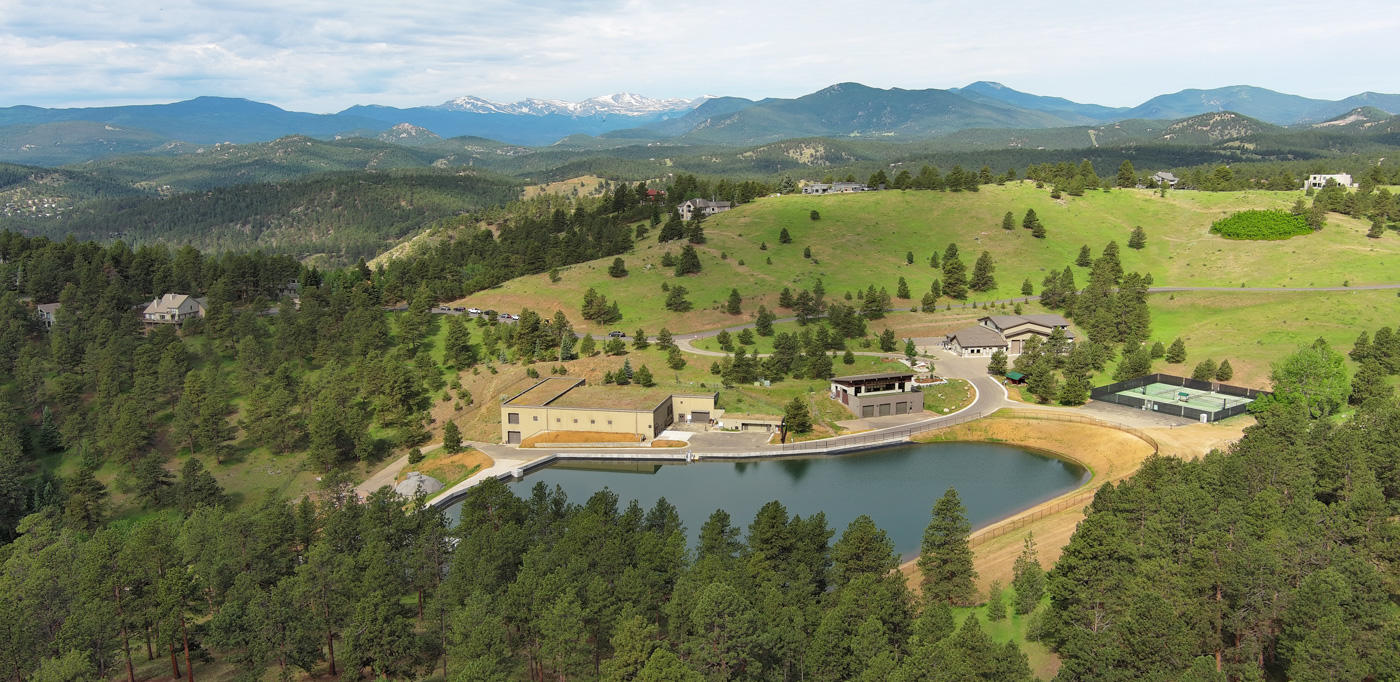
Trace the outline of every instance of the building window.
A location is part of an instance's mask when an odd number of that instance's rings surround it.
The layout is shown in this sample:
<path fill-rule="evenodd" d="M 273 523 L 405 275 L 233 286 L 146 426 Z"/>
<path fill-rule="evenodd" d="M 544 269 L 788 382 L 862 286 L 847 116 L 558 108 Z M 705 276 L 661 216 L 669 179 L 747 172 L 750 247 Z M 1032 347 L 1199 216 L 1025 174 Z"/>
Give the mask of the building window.
<path fill-rule="evenodd" d="M 592 419 L 590 419 L 590 425 L 596 424 L 596 420 Z"/>
<path fill-rule="evenodd" d="M 538 422 L 540 420 L 539 419 L 538 415 L 533 415 L 532 417 L 532 421 Z"/>
<path fill-rule="evenodd" d="M 579 419 L 575 418 L 571 421 L 575 424 L 577 424 Z"/>
<path fill-rule="evenodd" d="M 520 422 L 518 413 L 507 413 L 507 420 L 508 424 L 519 424 Z"/>

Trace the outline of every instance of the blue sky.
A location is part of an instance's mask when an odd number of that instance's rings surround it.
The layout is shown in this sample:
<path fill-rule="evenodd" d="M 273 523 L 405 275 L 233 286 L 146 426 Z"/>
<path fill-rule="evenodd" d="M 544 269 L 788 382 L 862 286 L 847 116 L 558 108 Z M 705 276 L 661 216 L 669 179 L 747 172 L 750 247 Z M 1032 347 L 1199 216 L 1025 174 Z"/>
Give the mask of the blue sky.
<path fill-rule="evenodd" d="M 947 88 L 978 80 L 997 80 L 1020 90 L 1109 105 L 1133 105 L 1159 93 L 1246 83 L 1329 100 L 1363 91 L 1400 92 L 1395 64 L 1400 63 L 1400 16 L 1391 0 L 1296 2 L 1237 0 L 1149 2 L 1026 1 L 964 2 L 886 0 L 877 2 L 715 0 L 703 3 L 607 0 L 455 1 L 251 0 L 236 3 L 169 0 L 0 0 L 0 105 L 82 106 L 172 101 L 202 95 L 241 96 L 297 110 L 330 112 L 358 103 L 423 106 L 467 94 L 503 101 L 534 97 L 576 100 L 621 90 L 656 97 L 694 97 L 702 94 L 793 97 L 845 80 L 878 87 Z"/>

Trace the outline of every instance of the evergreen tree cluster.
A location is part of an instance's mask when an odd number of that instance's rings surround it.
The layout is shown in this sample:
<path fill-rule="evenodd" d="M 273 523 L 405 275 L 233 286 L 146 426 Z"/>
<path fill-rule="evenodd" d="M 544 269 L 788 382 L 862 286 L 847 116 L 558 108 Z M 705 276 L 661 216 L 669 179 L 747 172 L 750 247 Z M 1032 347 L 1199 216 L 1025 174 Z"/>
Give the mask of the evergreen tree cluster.
<path fill-rule="evenodd" d="M 1072 679 L 1386 679 L 1400 672 L 1395 646 L 1400 630 L 1392 605 L 1400 595 L 1394 580 L 1400 452 L 1392 435 L 1400 419 L 1400 410 L 1392 400 L 1364 404 L 1352 421 L 1339 426 L 1326 420 L 1308 421 L 1303 411 L 1282 403 L 1266 411 L 1232 449 L 1192 461 L 1154 456 L 1129 481 L 1102 487 L 1049 577 L 1051 606 L 1043 622 L 1043 637 L 1062 658 L 1061 674 Z"/>

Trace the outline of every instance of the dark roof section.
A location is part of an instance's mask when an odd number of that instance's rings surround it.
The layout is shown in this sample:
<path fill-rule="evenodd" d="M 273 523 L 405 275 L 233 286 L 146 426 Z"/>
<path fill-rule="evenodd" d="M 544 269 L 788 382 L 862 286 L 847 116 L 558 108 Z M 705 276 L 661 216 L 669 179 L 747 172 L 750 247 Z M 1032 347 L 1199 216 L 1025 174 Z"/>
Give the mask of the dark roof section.
<path fill-rule="evenodd" d="M 1006 348 L 1008 344 L 1001 334 L 991 329 L 979 325 L 963 328 L 950 333 L 947 338 L 951 340 L 957 339 L 958 345 L 964 348 L 977 347 L 991 347 Z"/>
<path fill-rule="evenodd" d="M 892 372 L 874 373 L 836 377 L 832 379 L 833 382 L 842 383 L 859 383 L 867 381 L 874 381 L 904 378 L 912 378 L 915 372 L 909 371 L 904 372 Z"/>

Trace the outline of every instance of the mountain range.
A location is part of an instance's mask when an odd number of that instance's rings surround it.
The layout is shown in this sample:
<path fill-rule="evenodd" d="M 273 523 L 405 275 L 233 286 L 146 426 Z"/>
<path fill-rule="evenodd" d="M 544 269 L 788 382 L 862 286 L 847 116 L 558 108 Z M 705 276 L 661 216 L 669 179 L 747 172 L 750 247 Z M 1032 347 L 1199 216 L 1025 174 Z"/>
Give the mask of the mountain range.
<path fill-rule="evenodd" d="M 1232 112 L 1275 126 L 1303 127 L 1337 118 L 1362 107 L 1393 114 L 1400 111 L 1400 95 L 1366 92 L 1339 100 L 1313 99 L 1246 85 L 1162 94 L 1133 107 L 1111 107 L 1022 92 L 994 82 L 980 81 L 956 89 L 881 89 L 845 82 L 796 98 L 698 97 L 694 99 L 656 99 L 623 92 L 574 102 L 533 98 L 505 104 L 467 95 L 433 106 L 403 108 L 360 104 L 332 114 L 300 113 L 245 99 L 206 97 L 168 104 L 54 109 L 26 106 L 0 107 L 0 160 L 50 167 L 123 155 L 200 153 L 206 144 L 263 142 L 293 134 L 325 139 L 364 137 L 404 144 L 433 144 L 439 138 L 470 136 L 509 145 L 605 148 L 641 144 L 745 146 L 806 137 L 853 138 L 901 142 L 946 138 L 965 131 L 1029 131 L 1105 125 L 1140 120 L 1165 122 L 1207 113 Z"/>

